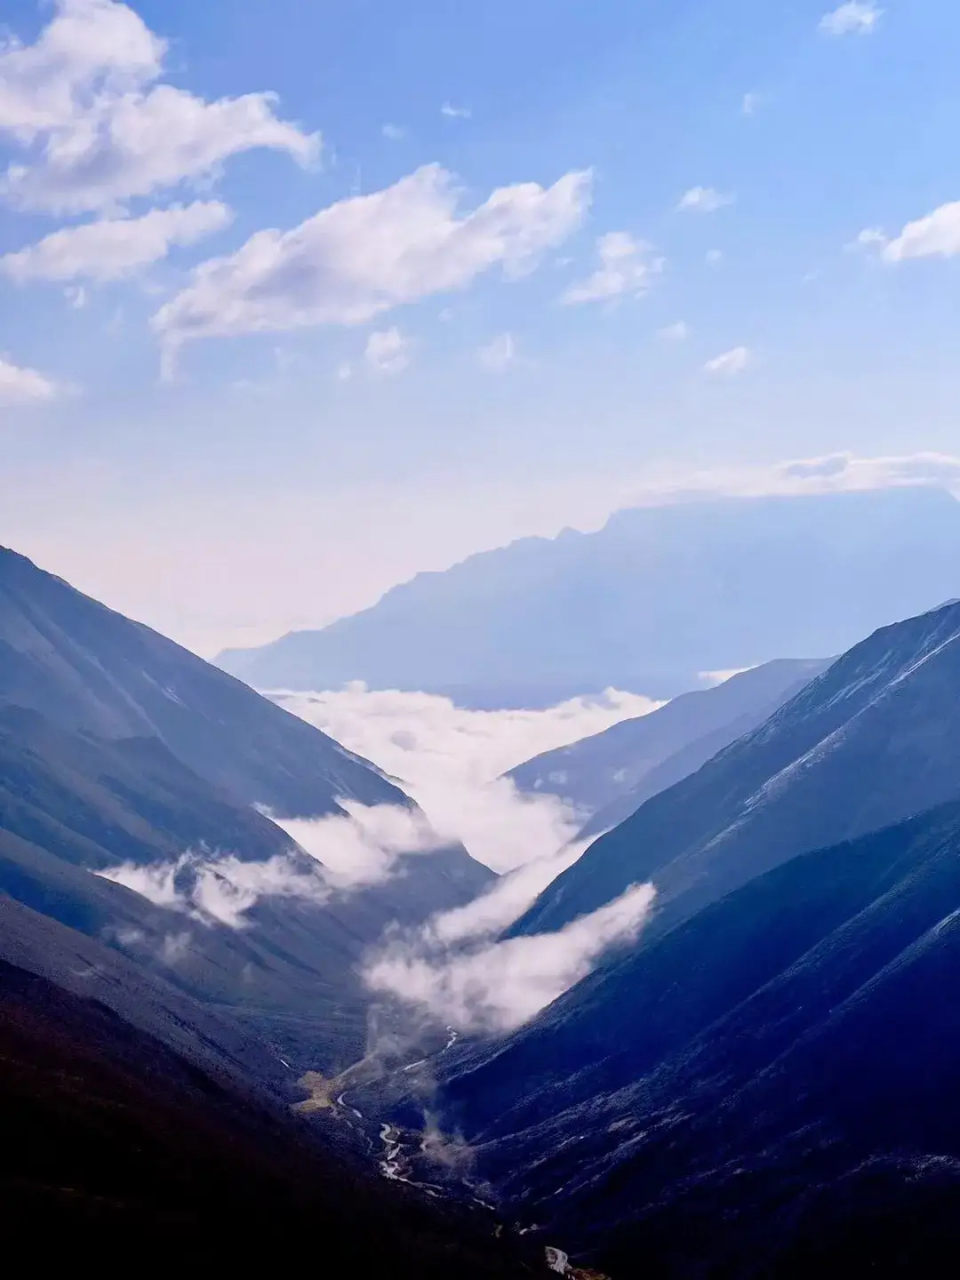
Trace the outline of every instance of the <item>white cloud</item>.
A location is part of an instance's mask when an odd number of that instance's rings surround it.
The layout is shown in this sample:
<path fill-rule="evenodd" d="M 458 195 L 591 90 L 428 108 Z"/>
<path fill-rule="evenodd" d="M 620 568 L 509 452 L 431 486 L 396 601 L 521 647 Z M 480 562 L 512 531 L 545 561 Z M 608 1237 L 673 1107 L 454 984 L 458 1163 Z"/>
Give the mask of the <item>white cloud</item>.
<path fill-rule="evenodd" d="M 450 700 L 435 695 L 369 691 L 354 684 L 339 691 L 314 694 L 273 694 L 275 700 L 396 776 L 423 808 L 384 805 L 367 806 L 346 798 L 337 802 L 345 812 L 317 819 L 281 819 L 261 810 L 291 838 L 291 852 L 263 862 L 244 862 L 229 852 L 189 851 L 176 860 L 144 867 L 128 864 L 100 873 L 163 906 L 180 911 L 201 923 L 243 928 L 249 911 L 264 897 L 287 897 L 322 905 L 333 896 L 383 882 L 402 871 L 404 859 L 463 842 L 474 857 L 504 874 L 489 892 L 464 907 L 438 915 L 403 943 L 429 949 L 432 964 L 452 946 L 491 937 L 520 916 L 552 879 L 579 857 L 586 844 L 573 842 L 583 817 L 555 796 L 523 796 L 501 773 L 533 755 L 600 731 L 622 719 L 648 713 L 660 704 L 634 694 L 611 691 L 599 698 L 577 698 L 544 711 L 475 712 L 456 708 Z"/>
<path fill-rule="evenodd" d="M 886 262 L 897 263 L 910 259 L 933 256 L 952 257 L 960 254 L 960 201 L 942 205 L 928 215 L 906 225 L 897 237 L 887 242 L 881 233 L 868 229 L 857 238 L 859 243 L 882 245 L 882 257 Z"/>
<path fill-rule="evenodd" d="M 557 933 L 517 938 L 457 952 L 432 952 L 422 940 L 394 939 L 368 961 L 362 973 L 370 990 L 399 997 L 442 1024 L 464 1032 L 499 1034 L 522 1025 L 588 974 L 608 949 L 634 941 L 648 916 L 656 893 L 650 884 L 629 888 L 622 896 L 593 913 L 574 921 Z"/>
<path fill-rule="evenodd" d="M 284 897 L 325 905 L 334 894 L 343 894 L 386 881 L 399 872 L 406 857 L 436 851 L 452 843 L 434 829 L 421 811 L 401 806 L 367 806 L 348 799 L 337 801 L 345 813 L 314 819 L 279 819 L 264 809 L 260 810 L 294 841 L 288 854 L 277 855 L 266 861 L 245 861 L 231 853 L 190 850 L 174 860 L 144 865 L 129 863 L 97 873 L 140 894 L 156 905 L 183 912 L 203 924 L 219 923 L 236 929 L 245 927 L 247 914 L 261 898 Z"/>
<path fill-rule="evenodd" d="M 278 855 L 264 862 L 243 861 L 234 855 L 189 851 L 176 860 L 143 866 L 130 863 L 95 873 L 101 877 L 123 885 L 159 906 L 179 911 L 208 926 L 218 924 L 238 930 L 246 925 L 245 915 L 261 897 L 290 897 L 322 904 L 330 898 L 331 887 L 320 868 L 299 865 L 293 857 Z"/>
<path fill-rule="evenodd" d="M 35 370 L 15 365 L 9 360 L 0 355 L 0 406 L 10 406 L 36 404 L 50 401 L 56 398 L 60 390 L 56 383 Z"/>
<path fill-rule="evenodd" d="M 755 114 L 761 102 L 761 98 L 759 94 L 755 92 L 748 92 L 743 95 L 741 106 L 742 115 L 749 116 Z"/>
<path fill-rule="evenodd" d="M 348 198 L 329 206 L 290 231 L 266 230 L 255 233 L 237 253 L 198 266 L 188 287 L 159 311 L 153 324 L 170 353 L 187 340 L 326 324 L 351 325 L 362 323 L 398 305 L 463 288 L 486 270 L 501 264 L 508 277 L 517 277 L 532 268 L 544 250 L 559 244 L 577 228 L 590 201 L 591 176 L 586 172 L 571 172 L 546 189 L 533 182 L 496 189 L 480 207 L 458 217 L 460 192 L 452 175 L 434 163 L 373 194 Z"/>
<path fill-rule="evenodd" d="M 500 876 L 492 888 L 468 904 L 437 915 L 421 930 L 421 938 L 434 949 L 447 947 L 473 939 L 488 938 L 501 933 L 523 914 L 556 877 L 576 862 L 593 840 L 569 843 L 550 856 L 534 859 Z"/>
<path fill-rule="evenodd" d="M 582 824 L 582 817 L 555 796 L 520 795 L 503 773 L 532 756 L 598 732 L 626 718 L 647 714 L 660 704 L 639 695 L 609 691 L 601 698 L 576 698 L 547 710 L 472 711 L 456 707 L 449 699 L 431 694 L 367 690 L 357 683 L 340 690 L 307 694 L 275 693 L 273 699 L 395 777 L 426 814 L 433 830 L 450 840 L 461 840 L 473 857 L 502 873 L 540 858 L 551 858 L 571 842 Z"/>
<path fill-rule="evenodd" d="M 461 106 L 455 106 L 446 101 L 440 109 L 442 115 L 451 119 L 468 119 L 472 117 L 472 111 L 469 107 Z"/>
<path fill-rule="evenodd" d="M 351 380 L 353 376 L 353 370 L 352 365 L 348 362 L 341 362 L 337 367 L 335 376 L 338 381 L 343 382 Z"/>
<path fill-rule="evenodd" d="M 407 131 L 404 127 L 388 122 L 383 125 L 381 129 L 382 136 L 387 139 L 393 141 L 398 141 L 403 139 L 407 136 Z"/>
<path fill-rule="evenodd" d="M 396 871 L 403 856 L 436 851 L 450 844 L 451 840 L 436 831 L 421 811 L 404 807 L 387 805 L 367 806 L 348 799 L 342 799 L 337 802 L 347 815 L 331 815 L 316 819 L 280 819 L 271 814 L 266 815 L 296 842 L 303 851 L 323 865 L 325 881 L 333 888 L 343 891 L 386 881 Z"/>
<path fill-rule="evenodd" d="M 846 250 L 874 250 L 880 248 L 888 243 L 888 238 L 881 228 L 871 227 L 862 230 L 853 242 L 846 246 Z"/>
<path fill-rule="evenodd" d="M 0 130 L 25 151 L 24 161 L 8 166 L 0 187 L 7 198 L 20 207 L 66 213 L 112 208 L 118 202 L 214 174 L 229 156 L 257 147 L 284 151 L 305 164 L 317 155 L 320 139 L 277 117 L 272 93 L 254 93 L 208 102 L 188 91 L 158 82 L 168 47 L 131 8 L 114 0 L 55 0 L 56 13 L 32 45 L 10 40 L 0 50 Z"/>
<path fill-rule="evenodd" d="M 664 327 L 659 330 L 659 336 L 667 341 L 679 343 L 686 341 L 689 336 L 690 332 L 689 326 L 683 321 L 679 321 Z"/>
<path fill-rule="evenodd" d="M 716 686 L 724 683 L 735 676 L 755 668 L 749 667 L 739 668 L 723 669 L 699 672 L 698 677 L 700 681 L 710 686 Z"/>
<path fill-rule="evenodd" d="M 706 470 L 701 472 L 679 471 L 650 478 L 644 483 L 635 485 L 622 494 L 622 505 L 659 505 L 688 500 L 693 493 L 708 497 L 732 496 L 741 497 L 867 491 L 904 486 L 927 485 L 945 488 L 960 498 L 960 457 L 930 452 L 891 456 L 859 457 L 847 451 L 819 457 L 793 460 L 770 465 Z"/>
<path fill-rule="evenodd" d="M 480 347 L 477 352 L 477 359 L 483 367 L 493 372 L 502 372 L 517 361 L 517 355 L 515 339 L 511 333 L 507 332 L 495 336 L 490 343 Z"/>
<path fill-rule="evenodd" d="M 399 373 L 409 366 L 411 342 L 395 327 L 388 330 L 373 332 L 369 335 L 364 354 L 368 367 L 377 375 L 391 375 Z"/>
<path fill-rule="evenodd" d="M 835 10 L 824 15 L 819 24 L 820 32 L 830 36 L 841 36 L 849 34 L 869 34 L 875 29 L 884 11 L 870 0 L 849 0 Z"/>
<path fill-rule="evenodd" d="M 704 368 L 708 374 L 720 376 L 735 376 L 743 372 L 752 362 L 753 357 L 749 349 L 741 345 L 706 362 Z"/>
<path fill-rule="evenodd" d="M 610 232 L 600 237 L 596 243 L 600 265 L 594 273 L 584 280 L 569 287 L 562 296 L 561 301 L 570 304 L 609 300 L 624 294 L 640 296 L 649 289 L 652 276 L 663 268 L 663 259 L 654 256 L 653 247 L 646 242 L 635 240 L 628 232 Z"/>
<path fill-rule="evenodd" d="M 174 245 L 186 246 L 227 225 L 233 216 L 231 210 L 221 202 L 210 201 L 152 211 L 138 218 L 108 219 L 58 230 L 31 246 L 0 258 L 0 269 L 19 282 L 37 279 L 65 281 L 85 277 L 100 281 L 119 279 L 162 259 Z"/>
<path fill-rule="evenodd" d="M 708 266 L 718 266 L 723 260 L 724 255 L 722 251 L 718 249 L 708 250 L 705 256 L 705 260 Z"/>
<path fill-rule="evenodd" d="M 697 186 L 687 191 L 680 199 L 677 205 L 677 211 L 689 211 L 707 213 L 715 212 L 722 208 L 734 204 L 736 197 L 731 194 L 724 194 L 712 188 Z"/>

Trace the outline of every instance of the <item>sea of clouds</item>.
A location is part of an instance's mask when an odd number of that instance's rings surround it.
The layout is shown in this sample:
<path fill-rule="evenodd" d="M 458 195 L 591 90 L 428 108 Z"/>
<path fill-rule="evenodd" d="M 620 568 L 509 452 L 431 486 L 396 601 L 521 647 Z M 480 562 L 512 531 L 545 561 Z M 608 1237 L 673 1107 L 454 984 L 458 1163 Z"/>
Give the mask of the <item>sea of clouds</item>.
<path fill-rule="evenodd" d="M 492 1033 L 516 1028 L 590 971 L 605 950 L 634 938 L 650 911 L 654 895 L 651 885 L 635 885 L 620 898 L 554 934 L 504 940 L 499 936 L 587 846 L 576 838 L 586 816 L 554 795 L 521 793 L 503 773 L 531 757 L 604 730 L 624 719 L 647 714 L 660 704 L 639 695 L 611 690 L 598 697 L 579 697 L 544 710 L 477 711 L 461 708 L 445 697 L 421 693 L 370 690 L 358 683 L 336 691 L 308 693 L 275 692 L 270 697 L 394 777 L 419 808 L 340 801 L 341 813 L 318 818 L 282 819 L 262 810 L 291 837 L 291 850 L 263 862 L 245 862 L 232 853 L 193 849 L 172 862 L 147 866 L 125 865 L 99 873 L 206 927 L 247 928 L 251 909 L 261 897 L 288 897 L 323 905 L 333 897 L 390 881 L 409 856 L 462 843 L 471 855 L 499 873 L 491 888 L 467 905 L 437 914 L 415 930 L 392 929 L 367 955 L 362 972 L 372 994 L 401 1000 L 428 1019 L 463 1032 Z"/>

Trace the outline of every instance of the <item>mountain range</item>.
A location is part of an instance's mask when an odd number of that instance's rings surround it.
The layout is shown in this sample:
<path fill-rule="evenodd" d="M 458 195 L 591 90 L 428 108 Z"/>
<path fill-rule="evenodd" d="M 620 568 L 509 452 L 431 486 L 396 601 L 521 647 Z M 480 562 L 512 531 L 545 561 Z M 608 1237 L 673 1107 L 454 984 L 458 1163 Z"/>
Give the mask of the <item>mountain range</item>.
<path fill-rule="evenodd" d="M 653 879 L 661 904 L 636 944 L 622 948 L 523 1027 L 503 1038 L 468 1044 L 434 1062 L 420 1080 L 392 1080 L 382 1104 L 399 1124 L 419 1128 L 424 1108 L 470 1152 L 469 1184 L 491 1187 L 502 1213 L 524 1216 L 543 1240 L 561 1235 L 577 1260 L 618 1276 L 702 1278 L 923 1275 L 960 1239 L 960 1112 L 953 1087 L 960 1064 L 960 1023 L 951 994 L 960 976 L 960 605 L 952 604 L 880 630 L 842 656 L 770 717 L 691 776 L 649 800 L 551 886 L 514 935 L 559 928 L 638 881 Z M 429 1166 L 414 1153 L 413 1175 Z"/>
<path fill-rule="evenodd" d="M 472 902 L 497 880 L 458 846 L 403 850 L 373 882 L 343 886 L 291 838 L 284 822 L 355 823 L 367 808 L 427 821 L 381 771 L 230 677 L 8 552 L 0 551 L 0 1107 L 4 1128 L 0 1181 L 6 1212 L 33 1235 L 53 1224 L 85 1250 L 156 1239 L 156 1252 L 215 1249 L 222 1260 L 248 1262 L 255 1243 L 287 1262 L 314 1248 L 323 1266 L 395 1277 L 661 1277 L 665 1280 L 792 1280 L 819 1274 L 882 1277 L 933 1273 L 960 1239 L 960 1109 L 955 1100 L 960 1028 L 952 995 L 960 975 L 960 602 L 878 629 L 833 660 L 772 662 L 514 771 L 520 785 L 573 799 L 595 823 L 615 821 L 499 941 L 468 942 L 538 966 L 557 947 L 557 932 L 647 880 L 657 889 L 653 912 L 640 932 L 515 1032 L 482 1038 L 445 1036 L 438 1054 L 399 1002 L 374 1005 L 358 971 L 371 943 L 421 934 L 430 915 Z"/>
<path fill-rule="evenodd" d="M 810 496 L 698 500 L 618 512 L 595 534 L 566 530 L 554 539 L 530 538 L 474 556 L 444 572 L 422 574 L 390 591 L 373 607 L 316 631 L 294 632 L 260 649 L 222 652 L 217 664 L 260 689 L 335 689 L 350 681 L 365 681 L 370 687 L 443 693 L 465 707 L 544 706 L 614 686 L 663 699 L 702 686 L 705 673 L 743 669 L 793 653 L 822 658 L 842 652 L 879 625 L 938 605 L 955 594 L 960 542 L 960 504 L 946 492 L 928 486 Z"/>
<path fill-rule="evenodd" d="M 960 724 L 954 711 L 960 682 L 960 604 L 953 604 L 877 631 L 833 663 L 760 726 L 721 751 L 695 773 L 648 800 L 625 822 L 593 843 L 582 858 L 550 885 L 515 928 L 519 934 L 552 931 L 611 900 L 634 882 L 652 880 L 659 891 L 655 931 L 669 926 L 796 854 L 874 830 L 960 795 Z"/>
<path fill-rule="evenodd" d="M 586 819 L 582 836 L 594 835 L 617 826 L 651 796 L 692 773 L 730 743 L 764 722 L 774 711 L 829 665 L 829 661 L 780 659 L 737 674 L 709 689 L 686 692 L 645 716 L 625 720 L 600 733 L 544 753 L 512 769 L 507 775 L 524 794 L 553 794 L 574 807 Z"/>
<path fill-rule="evenodd" d="M 0 892 L 108 944 L 202 1001 L 229 1010 L 280 1046 L 288 1060 L 303 1066 L 346 1065 L 364 1052 L 369 1001 L 355 969 L 361 954 L 392 923 L 414 924 L 436 911 L 463 904 L 494 881 L 494 874 L 456 847 L 401 856 L 386 882 L 328 894 L 317 866 L 263 810 L 296 819 L 344 816 L 344 799 L 414 811 L 413 803 L 378 770 L 312 727 L 159 635 L 112 612 L 8 550 L 0 553 Z M 217 893 L 230 905 L 237 893 L 216 871 L 222 855 L 259 870 L 275 866 L 312 892 L 263 894 L 231 925 L 189 907 L 190 894 Z M 168 878 L 151 899 L 107 877 L 121 867 L 169 867 Z M 212 864 L 200 882 L 193 864 Z"/>
<path fill-rule="evenodd" d="M 938 1252 L 957 1244 L 956 1202 L 960 1193 L 960 1115 L 954 1083 L 960 1064 L 960 1023 L 951 993 L 960 974 L 960 807 L 955 803 L 857 840 L 801 855 L 757 878 L 666 934 L 590 976 L 506 1042 L 469 1049 L 443 1070 L 429 1104 L 471 1148 L 471 1176 L 496 1188 L 503 1212 L 524 1212 L 546 1239 L 560 1230 L 574 1255 L 616 1276 L 699 1277 L 919 1275 L 934 1269 Z"/>
<path fill-rule="evenodd" d="M 370 1001 L 356 972 L 358 959 L 388 924 L 416 924 L 434 911 L 465 904 L 496 879 L 457 846 L 399 853 L 392 873 L 356 887 L 338 887 L 271 817 L 352 823 L 357 804 L 425 820 L 409 799 L 374 766 L 178 646 L 92 601 L 11 551 L 0 550 L 0 1113 L 4 1135 L 0 1164 L 4 1218 L 42 1254 L 67 1241 L 77 1256 L 130 1260 L 147 1241 L 153 1261 L 213 1255 L 222 1263 L 249 1262 L 253 1248 L 294 1263 L 308 1247 L 326 1266 L 399 1278 L 549 1275 L 542 1246 L 526 1245 L 478 1206 L 436 1201 L 383 1180 L 369 1156 L 374 1137 L 330 1117 L 294 1114 L 306 1068 L 337 1071 L 368 1048 Z"/>

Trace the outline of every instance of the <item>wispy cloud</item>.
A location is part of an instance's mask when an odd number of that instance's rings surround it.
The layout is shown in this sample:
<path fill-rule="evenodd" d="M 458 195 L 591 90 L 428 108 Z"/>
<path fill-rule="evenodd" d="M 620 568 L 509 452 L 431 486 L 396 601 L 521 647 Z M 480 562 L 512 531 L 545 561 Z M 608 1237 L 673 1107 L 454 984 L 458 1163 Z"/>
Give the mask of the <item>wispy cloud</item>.
<path fill-rule="evenodd" d="M 244 861 L 233 854 L 189 851 L 171 862 L 142 865 L 129 863 L 95 873 L 101 877 L 122 885 L 159 906 L 178 911 L 207 926 L 222 925 L 232 929 L 241 929 L 247 925 L 246 915 L 262 897 L 290 897 L 322 904 L 329 900 L 332 889 L 319 868 L 302 867 L 293 857 L 278 855 L 266 861 Z"/>
<path fill-rule="evenodd" d="M 669 342 L 680 343 L 686 341 L 690 334 L 689 326 L 683 321 L 679 321 L 661 328 L 658 332 L 660 337 Z"/>
<path fill-rule="evenodd" d="M 588 974 L 608 949 L 634 941 L 649 914 L 656 894 L 652 885 L 633 886 L 619 898 L 591 914 L 580 918 L 556 933 L 517 938 L 466 949 L 437 952 L 426 938 L 395 938 L 368 960 L 362 972 L 370 990 L 400 998 L 441 1024 L 471 1033 L 494 1034 L 507 1032 L 525 1023 Z"/>
<path fill-rule="evenodd" d="M 712 213 L 734 204 L 736 199 L 735 195 L 722 193 L 711 187 L 696 186 L 685 192 L 678 202 L 677 210 L 683 212 L 689 212 Z"/>
<path fill-rule="evenodd" d="M 561 301 L 568 305 L 612 300 L 623 295 L 641 296 L 649 289 L 653 276 L 663 269 L 664 259 L 656 255 L 652 245 L 636 239 L 627 232 L 608 232 L 597 240 L 599 267 L 583 281 L 571 285 L 562 296 Z"/>
<path fill-rule="evenodd" d="M 704 370 L 710 375 L 732 377 L 744 372 L 753 363 L 753 355 L 746 346 L 739 346 L 707 361 L 704 366 Z"/>
<path fill-rule="evenodd" d="M 849 0 L 825 15 L 820 19 L 819 28 L 824 35 L 836 37 L 852 34 L 866 35 L 874 31 L 884 11 L 869 0 Z"/>
<path fill-rule="evenodd" d="M 477 359 L 482 366 L 492 372 L 501 373 L 517 361 L 517 351 L 515 339 L 511 333 L 506 332 L 496 336 L 487 344 L 480 347 L 477 352 Z"/>
<path fill-rule="evenodd" d="M 844 452 L 765 465 L 707 469 L 699 472 L 686 470 L 650 475 L 634 484 L 623 495 L 623 503 L 631 505 L 660 505 L 674 501 L 687 501 L 694 494 L 706 497 L 734 496 L 739 497 L 789 495 L 811 493 L 858 492 L 902 486 L 927 485 L 946 488 L 960 497 L 960 457 L 928 451 L 913 454 L 866 457 Z"/>
<path fill-rule="evenodd" d="M 404 139 L 407 135 L 407 130 L 402 126 L 390 122 L 383 124 L 381 130 L 382 136 L 387 139 L 393 141 L 398 141 Z"/>
<path fill-rule="evenodd" d="M 368 367 L 373 373 L 383 376 L 394 375 L 404 371 L 409 365 L 411 356 L 412 342 L 402 335 L 398 328 L 394 327 L 388 330 L 372 332 L 368 338 L 364 353 L 364 357 Z"/>
<path fill-rule="evenodd" d="M 107 219 L 58 230 L 28 248 L 0 257 L 0 270 L 20 283 L 32 280 L 66 281 L 84 277 L 98 281 L 116 280 L 142 269 L 164 258 L 173 246 L 187 246 L 224 227 L 232 220 L 232 211 L 220 201 L 210 201 L 152 211 L 138 218 Z"/>
<path fill-rule="evenodd" d="M 357 326 L 398 305 L 465 287 L 483 272 L 499 265 L 510 279 L 532 270 L 544 252 L 565 240 L 579 225 L 590 202 L 591 176 L 586 172 L 570 172 L 547 189 L 529 182 L 495 190 L 484 204 L 465 214 L 458 213 L 461 192 L 452 174 L 435 164 L 427 165 L 382 191 L 338 201 L 289 231 L 258 231 L 234 254 L 200 264 L 188 285 L 158 312 L 152 323 L 170 358 L 183 343 L 202 337 L 225 337 L 255 332 L 277 332 L 325 324 Z"/>
<path fill-rule="evenodd" d="M 466 106 L 461 106 L 454 105 L 449 102 L 444 102 L 440 109 L 441 114 L 447 118 L 452 119 L 468 119 L 472 117 L 472 109 Z"/>
<path fill-rule="evenodd" d="M 397 869 L 402 857 L 436 851 L 451 843 L 450 838 L 439 833 L 421 811 L 400 806 L 385 805 L 367 806 L 348 799 L 342 799 L 337 802 L 347 815 L 331 815 L 316 819 L 284 819 L 268 814 L 299 846 L 322 866 L 325 882 L 334 889 L 346 891 L 386 881 Z"/>
<path fill-rule="evenodd" d="M 290 852 L 262 861 L 247 861 L 228 851 L 190 850 L 173 860 L 143 865 L 128 863 L 96 873 L 103 878 L 119 883 L 157 905 L 181 912 L 206 925 L 220 924 L 237 930 L 247 926 L 247 915 L 262 898 L 291 898 L 324 906 L 334 895 L 342 895 L 385 882 L 402 871 L 405 858 L 437 851 L 452 842 L 437 832 L 418 809 L 390 805 L 368 806 L 343 798 L 338 803 L 345 812 L 316 819 L 279 819 L 264 808 L 260 810 L 291 838 Z"/>
<path fill-rule="evenodd" d="M 61 393 L 62 389 L 57 383 L 34 369 L 17 365 L 8 358 L 0 355 L 0 406 L 14 406 L 35 405 L 55 400 Z"/>
<path fill-rule="evenodd" d="M 744 94 L 741 103 L 741 113 L 746 116 L 751 116 L 755 114 L 761 103 L 762 99 L 759 93 L 751 91 Z"/>

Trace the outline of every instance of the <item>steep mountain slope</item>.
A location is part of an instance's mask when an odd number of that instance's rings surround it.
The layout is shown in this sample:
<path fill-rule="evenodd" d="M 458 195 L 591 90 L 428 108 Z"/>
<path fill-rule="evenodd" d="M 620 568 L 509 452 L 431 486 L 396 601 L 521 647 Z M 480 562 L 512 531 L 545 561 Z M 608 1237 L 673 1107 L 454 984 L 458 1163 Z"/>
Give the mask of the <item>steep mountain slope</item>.
<path fill-rule="evenodd" d="M 101 1261 L 148 1242 L 152 1259 L 189 1256 L 195 1247 L 215 1249 L 218 1262 L 249 1261 L 251 1248 L 269 1244 L 274 1258 L 294 1259 L 294 1251 L 310 1247 L 311 1255 L 345 1273 L 398 1277 L 489 1277 L 546 1275 L 546 1266 L 512 1236 L 498 1236 L 490 1219 L 440 1207 L 379 1182 L 336 1146 L 320 1147 L 304 1129 L 228 1073 L 201 1069 L 97 1001 L 73 994 L 22 968 L 0 961 L 0 1116 L 4 1137 L 0 1159 L 0 1188 L 7 1222 L 15 1223 L 20 1237 L 69 1239 L 71 1250 L 94 1247 Z"/>
<path fill-rule="evenodd" d="M 639 807 L 646 795 L 632 803 L 632 796 L 654 770 L 682 751 L 684 763 L 703 757 L 685 771 L 690 773 L 730 742 L 761 723 L 828 665 L 827 661 L 778 660 L 737 675 L 712 688 L 681 695 L 649 715 L 620 722 L 603 732 L 542 754 L 512 769 L 508 775 L 521 791 L 554 794 L 570 802 L 587 817 L 613 806 L 626 806 L 624 812 L 606 825 L 613 826 Z"/>
<path fill-rule="evenodd" d="M 960 979 L 960 805 L 954 803 L 875 834 L 792 859 L 575 987 L 528 1026 L 498 1045 L 475 1047 L 449 1059 L 430 1107 L 472 1142 L 476 1177 L 492 1181 L 506 1205 L 619 1276 L 803 1276 L 825 1267 L 833 1274 L 921 1275 L 945 1243 L 960 1238 L 955 1208 L 960 1191 L 960 1111 L 954 1086 L 960 1065 L 960 1016 L 951 995 Z"/>
<path fill-rule="evenodd" d="M 492 874 L 458 851 L 414 854 L 399 860 L 396 873 L 385 883 L 331 894 L 316 863 L 295 851 L 285 832 L 251 808 L 242 807 L 183 767 L 155 737 L 110 742 L 66 732 L 34 712 L 8 707 L 0 711 L 0 891 L 125 953 L 151 972 L 164 975 L 194 996 L 245 1017 L 282 1046 L 287 1057 L 306 1066 L 349 1063 L 364 1050 L 369 999 L 355 971 L 360 955 L 390 924 L 413 925 L 438 904 L 459 905 L 469 900 L 492 880 Z M 225 851 L 250 867 L 250 885 L 264 884 L 263 894 L 244 913 L 242 897 L 213 870 L 197 892 L 199 872 L 183 853 L 204 848 Z M 178 868 L 155 901 L 91 873 L 129 864 Z M 276 867 L 273 885 L 261 868 Z"/>
<path fill-rule="evenodd" d="M 554 540 L 532 538 L 473 557 L 443 573 L 423 574 L 387 593 L 375 607 L 316 632 L 295 632 L 261 649 L 223 653 L 218 663 L 258 688 L 325 689 L 359 678 L 373 687 L 441 692 L 472 706 L 546 705 L 576 694 L 599 692 L 611 685 L 665 698 L 698 686 L 702 672 L 745 668 L 791 652 L 822 656 L 839 653 L 885 621 L 934 607 L 956 594 L 956 566 L 960 557 L 960 505 L 945 492 L 927 488 L 784 498 L 710 500 L 619 512 L 597 534 L 566 531 Z"/>
<path fill-rule="evenodd" d="M 651 928 L 654 934 L 799 852 L 870 831 L 960 795 L 960 605 L 953 604 L 876 632 L 835 662 L 757 730 L 731 745 L 691 776 L 647 801 L 633 816 L 593 844 L 580 860 L 546 890 L 514 929 L 517 933 L 550 931 L 614 898 L 631 883 L 653 879 L 658 889 L 658 909 Z"/>
<path fill-rule="evenodd" d="M 406 803 L 405 796 L 376 769 L 318 731 L 157 633 L 107 609 L 12 551 L 0 549 L 0 704 L 32 708 L 62 727 L 106 739 L 157 738 L 188 768 L 246 805 L 258 803 L 288 818 L 336 812 L 339 796 L 367 803 Z"/>
<path fill-rule="evenodd" d="M 400 854 L 380 882 L 349 889 L 331 886 L 318 864 L 251 803 L 270 800 L 283 813 L 339 816 L 339 797 L 410 808 L 409 799 L 374 769 L 313 728 L 159 636 L 101 607 L 12 553 L 0 552 L 0 892 L 110 945 L 204 1002 L 233 1011 L 304 1067 L 345 1066 L 364 1051 L 370 998 L 357 975 L 358 958 L 392 924 L 413 925 L 435 911 L 465 904 L 495 879 L 458 847 Z M 116 873 L 121 866 L 145 869 L 142 876 L 123 874 L 139 894 L 92 873 Z"/>

